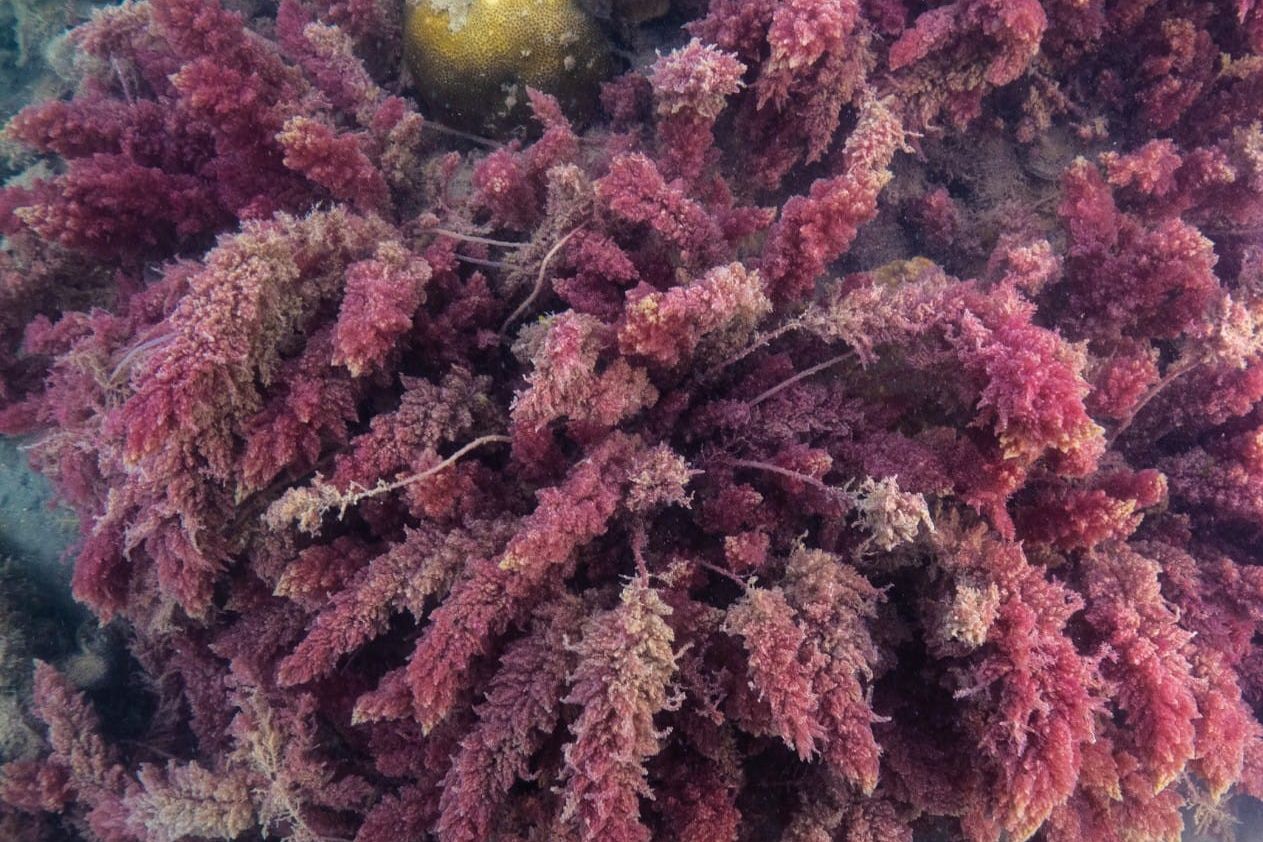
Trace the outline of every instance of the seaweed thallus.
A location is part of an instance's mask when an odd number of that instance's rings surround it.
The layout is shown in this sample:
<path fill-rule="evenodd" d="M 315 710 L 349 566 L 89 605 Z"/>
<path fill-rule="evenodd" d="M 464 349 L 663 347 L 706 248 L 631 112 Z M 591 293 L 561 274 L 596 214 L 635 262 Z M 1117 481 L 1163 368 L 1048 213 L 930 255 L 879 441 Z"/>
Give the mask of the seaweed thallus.
<path fill-rule="evenodd" d="M 29 758 L 40 751 L 43 739 L 23 711 L 30 694 L 34 657 L 50 658 L 58 647 L 59 632 L 49 604 L 23 573 L 19 564 L 12 559 L 0 558 L 0 762 Z"/>
<path fill-rule="evenodd" d="M 73 32 L 75 95 L 27 105 L 4 130 L 39 167 L 0 189 L 0 424 L 78 517 L 71 593 L 127 643 L 101 686 L 82 693 L 63 661 L 34 667 L 32 705 L 48 737 L 37 759 L 0 766 L 2 842 L 929 842 L 1179 842 L 1189 832 L 1240 842 L 1232 823 L 1263 790 L 1263 0 L 681 0 L 628 37 L 628 3 L 425 0 L 402 21 L 402 0 L 132 0 L 100 9 Z M 491 147 L 441 129 L 489 119 L 524 97 L 535 132 Z M 628 71 L 598 86 L 605 34 L 631 53 Z M 566 116 L 571 81 L 604 109 L 582 124 Z M 404 95 L 393 57 L 408 53 L 419 103 Z"/>
<path fill-rule="evenodd" d="M 407 65 L 428 105 L 459 127 L 496 134 L 524 121 L 529 112 L 526 93 L 528 86 L 556 96 L 571 118 L 589 117 L 596 109 L 597 84 L 611 74 L 610 45 L 596 20 L 575 0 L 409 0 L 405 22 L 404 45 Z"/>
<path fill-rule="evenodd" d="M 107 631 L 30 573 L 30 565 L 13 558 L 0 557 L 0 763 L 28 759 L 40 753 L 44 746 L 43 730 L 29 714 L 35 662 L 39 660 L 54 663 L 72 685 L 81 690 L 90 691 L 102 688 L 110 678 L 117 653 L 117 639 Z"/>

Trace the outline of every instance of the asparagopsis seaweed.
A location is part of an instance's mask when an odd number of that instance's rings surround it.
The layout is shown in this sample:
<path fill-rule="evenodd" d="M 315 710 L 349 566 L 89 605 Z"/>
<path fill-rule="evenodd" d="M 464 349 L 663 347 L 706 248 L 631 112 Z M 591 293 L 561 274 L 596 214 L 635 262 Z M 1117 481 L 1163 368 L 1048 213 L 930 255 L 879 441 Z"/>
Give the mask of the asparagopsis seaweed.
<path fill-rule="evenodd" d="M 1230 839 L 1238 800 L 1263 795 L 1263 558 L 1263 7 L 1250 0 L 726 0 L 676 5 L 686 36 L 602 86 L 603 115 L 578 128 L 554 96 L 529 90 L 530 130 L 508 141 L 472 138 L 427 115 L 399 76 L 403 15 L 389 0 L 290 0 L 240 13 L 212 0 L 127 0 L 74 29 L 75 96 L 30 104 L 5 129 L 40 167 L 0 191 L 0 431 L 34 435 L 29 453 L 81 520 L 73 594 L 127 634 L 152 712 L 144 732 L 113 740 L 92 701 L 48 663 L 35 668 L 33 709 L 48 730 L 41 751 L 3 769 L 0 825 L 23 842 L 65 834 L 114 842 L 217 839 L 682 842 L 958 839 L 1069 842 L 1178 841 L 1185 826 Z"/>

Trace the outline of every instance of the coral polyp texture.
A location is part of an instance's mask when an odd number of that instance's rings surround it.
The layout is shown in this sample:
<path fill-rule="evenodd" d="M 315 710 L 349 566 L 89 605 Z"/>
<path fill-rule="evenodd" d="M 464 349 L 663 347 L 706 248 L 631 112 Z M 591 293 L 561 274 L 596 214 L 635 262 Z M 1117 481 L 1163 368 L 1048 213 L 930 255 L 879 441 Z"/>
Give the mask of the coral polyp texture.
<path fill-rule="evenodd" d="M 46 743 L 2 771 L 0 828 L 7 839 L 541 842 L 1177 841 L 1185 829 L 1227 840 L 1263 782 L 1263 258 L 1263 6 L 1250 0 L 716 0 L 678 4 L 652 24 L 658 50 L 603 84 L 601 116 L 580 124 L 547 92 L 525 90 L 531 123 L 505 143 L 459 133 L 400 77 L 404 11 L 389 0 L 285 0 L 240 11 L 213 0 L 132 0 L 99 11 L 69 35 L 77 82 L 74 97 L 31 103 L 5 129 L 34 165 L 0 191 L 0 431 L 17 436 L 81 521 L 73 595 L 127 635 L 146 724 L 125 732 L 53 665 L 36 667 L 32 708 Z"/>
<path fill-rule="evenodd" d="M 411 0 L 406 5 L 403 40 L 405 61 L 434 115 L 473 130 L 503 131 L 529 115 L 527 87 L 554 95 L 572 117 L 590 117 L 597 104 L 598 84 L 611 71 L 609 44 L 596 20 L 585 13 L 578 0 Z"/>

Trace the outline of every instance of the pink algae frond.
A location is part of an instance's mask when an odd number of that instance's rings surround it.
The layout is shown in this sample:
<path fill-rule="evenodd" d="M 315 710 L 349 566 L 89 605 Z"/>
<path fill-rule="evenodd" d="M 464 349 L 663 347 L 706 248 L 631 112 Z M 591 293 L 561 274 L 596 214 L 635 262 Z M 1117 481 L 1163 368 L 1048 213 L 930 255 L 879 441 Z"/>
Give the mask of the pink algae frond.
<path fill-rule="evenodd" d="M 969 842 L 1178 839 L 1186 824 L 1224 831 L 1246 798 L 1263 795 L 1263 575 L 1263 247 L 1263 6 L 1256 2 L 741 0 L 678 3 L 647 27 L 612 17 L 608 31 L 648 57 L 604 86 L 605 113 L 572 120 L 565 97 L 525 88 L 531 124 L 507 139 L 478 138 L 428 119 L 425 92 L 396 76 L 403 35 L 397 7 L 378 0 L 288 0 L 243 12 L 218 0 L 148 0 L 100 10 L 73 31 L 67 97 L 34 101 L 6 124 L 22 173 L 0 188 L 0 424 L 79 518 L 71 590 L 101 620 L 116 624 L 127 649 L 105 692 L 80 692 L 69 671 L 37 666 L 29 727 L 46 733 L 43 749 L 0 770 L 0 837 L 145 842 L 266 837 L 307 842 L 909 840 L 926 829 Z M 113 689 L 141 704 L 120 724 Z"/>

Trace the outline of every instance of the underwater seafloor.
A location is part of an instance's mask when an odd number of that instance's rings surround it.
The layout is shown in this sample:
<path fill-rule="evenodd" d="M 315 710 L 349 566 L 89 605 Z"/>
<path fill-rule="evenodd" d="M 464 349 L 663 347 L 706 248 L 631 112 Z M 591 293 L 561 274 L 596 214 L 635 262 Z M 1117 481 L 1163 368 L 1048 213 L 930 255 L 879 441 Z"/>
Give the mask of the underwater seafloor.
<path fill-rule="evenodd" d="M 0 842 L 1024 842 L 1263 842 L 1263 4 L 1255 0 L 416 0 L 0 0 L 0 838 Z"/>

